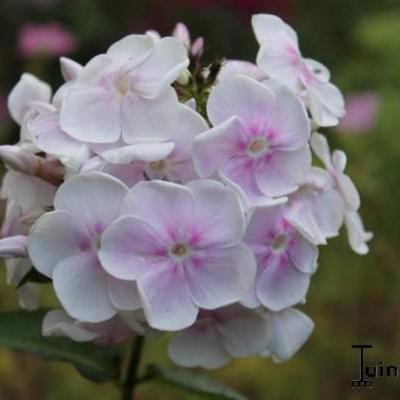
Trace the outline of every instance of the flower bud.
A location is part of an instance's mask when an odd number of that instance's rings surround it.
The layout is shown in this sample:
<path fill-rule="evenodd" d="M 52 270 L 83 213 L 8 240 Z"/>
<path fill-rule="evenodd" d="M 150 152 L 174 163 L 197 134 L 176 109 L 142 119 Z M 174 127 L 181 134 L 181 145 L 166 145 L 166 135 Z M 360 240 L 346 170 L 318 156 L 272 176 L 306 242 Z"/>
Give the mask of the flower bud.
<path fill-rule="evenodd" d="M 30 175 L 33 175 L 37 167 L 38 163 L 37 158 L 32 154 L 27 152 L 18 146 L 8 145 L 0 146 L 0 157 L 6 166 L 11 169 L 20 172 Z"/>
<path fill-rule="evenodd" d="M 61 57 L 60 60 L 61 72 L 65 80 L 68 81 L 72 80 L 77 78 L 80 72 L 83 68 L 79 63 L 75 62 L 75 61 L 65 57 Z"/>
<path fill-rule="evenodd" d="M 180 23 L 177 23 L 173 31 L 172 35 L 184 44 L 184 45 L 188 50 L 190 47 L 190 36 L 189 31 L 187 27 L 184 23 L 178 22 Z"/>
<path fill-rule="evenodd" d="M 184 86 L 188 85 L 191 77 L 191 75 L 190 71 L 186 69 L 186 70 L 182 72 L 182 74 L 178 77 L 177 81 L 180 85 Z"/>
<path fill-rule="evenodd" d="M 202 53 L 203 55 L 204 45 L 204 40 L 202 37 L 198 37 L 194 42 L 192 46 L 191 51 L 192 56 L 197 57 L 201 57 Z"/>
<path fill-rule="evenodd" d="M 17 236 L 12 236 L 0 239 L 0 257 L 6 258 L 23 257 L 27 257 L 27 236 L 19 235 L 15 235 Z"/>

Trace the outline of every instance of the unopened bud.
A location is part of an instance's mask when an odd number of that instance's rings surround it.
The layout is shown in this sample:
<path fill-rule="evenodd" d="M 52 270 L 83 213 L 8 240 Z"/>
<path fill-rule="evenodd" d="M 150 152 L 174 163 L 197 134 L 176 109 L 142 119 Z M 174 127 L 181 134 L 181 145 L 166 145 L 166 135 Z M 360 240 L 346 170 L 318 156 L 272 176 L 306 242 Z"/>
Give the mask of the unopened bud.
<path fill-rule="evenodd" d="M 193 57 L 195 57 L 199 58 L 203 54 L 204 46 L 204 40 L 201 36 L 194 41 L 192 46 L 191 49 L 191 53 Z"/>
<path fill-rule="evenodd" d="M 17 236 L 12 236 L 0 239 L 0 257 L 6 258 L 27 257 L 27 244 L 28 240 L 27 236 L 19 235 L 15 235 Z"/>
<path fill-rule="evenodd" d="M 38 165 L 37 157 L 18 146 L 8 145 L 0 146 L 0 158 L 4 163 L 7 167 L 13 170 L 24 173 L 28 175 L 34 175 L 36 169 Z"/>
<path fill-rule="evenodd" d="M 173 31 L 172 35 L 176 38 L 181 42 L 182 42 L 187 49 L 189 49 L 190 45 L 190 35 L 189 31 L 187 27 L 184 23 L 178 22 L 180 23 L 177 23 Z"/>
<path fill-rule="evenodd" d="M 180 85 L 185 86 L 190 82 L 191 75 L 190 71 L 186 69 L 186 70 L 182 72 L 180 76 L 178 77 L 177 81 Z"/>

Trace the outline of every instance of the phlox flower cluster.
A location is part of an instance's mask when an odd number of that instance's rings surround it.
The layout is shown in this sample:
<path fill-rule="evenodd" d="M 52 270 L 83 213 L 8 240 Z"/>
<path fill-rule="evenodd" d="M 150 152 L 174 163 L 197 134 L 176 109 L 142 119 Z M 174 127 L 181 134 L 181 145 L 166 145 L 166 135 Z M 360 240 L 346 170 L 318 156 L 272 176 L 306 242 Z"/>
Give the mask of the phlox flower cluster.
<path fill-rule="evenodd" d="M 21 305 L 30 309 L 36 308 L 34 276 L 46 278 L 52 285 L 61 307 L 48 313 L 43 322 L 43 335 L 64 335 L 76 340 L 110 344 L 138 335 L 170 335 L 169 355 L 173 361 L 186 367 L 217 368 L 227 363 L 231 358 L 256 355 L 271 356 L 278 361 L 290 358 L 306 341 L 314 328 L 311 319 L 294 306 L 305 302 L 310 283 L 318 267 L 319 246 L 324 245 L 345 225 L 351 248 L 358 254 L 367 254 L 371 233 L 365 231 L 359 213 L 360 197 L 346 170 L 346 155 L 340 150 L 331 151 L 326 138 L 317 129 L 337 125 L 344 114 L 344 100 L 325 66 L 301 55 L 296 32 L 279 18 L 271 15 L 253 15 L 252 26 L 260 47 L 255 62 L 232 60 L 203 65 L 203 38 L 191 41 L 187 28 L 179 23 L 171 37 L 162 37 L 154 31 L 126 36 L 83 65 L 61 57 L 61 72 L 66 82 L 53 94 L 49 85 L 30 74 L 24 74 L 7 99 L 11 116 L 20 127 L 20 139 L 16 145 L 0 147 L 0 155 L 7 168 L 1 194 L 8 204 L 1 234 L 0 253 L 5 259 L 9 283 L 17 286 Z"/>

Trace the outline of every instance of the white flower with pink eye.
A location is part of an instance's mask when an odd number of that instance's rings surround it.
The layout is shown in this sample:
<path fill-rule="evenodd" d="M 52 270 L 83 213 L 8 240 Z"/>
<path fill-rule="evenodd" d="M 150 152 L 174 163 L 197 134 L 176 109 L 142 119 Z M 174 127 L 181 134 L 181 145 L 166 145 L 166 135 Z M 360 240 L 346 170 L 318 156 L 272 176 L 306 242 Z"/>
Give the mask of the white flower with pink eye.
<path fill-rule="evenodd" d="M 344 213 L 344 203 L 340 195 L 333 186 L 331 176 L 324 170 L 317 167 L 312 167 L 309 171 L 303 183 L 297 191 L 289 196 L 289 202 L 285 209 L 285 218 L 301 232 L 305 238 L 317 245 L 322 244 L 326 244 L 326 239 L 337 236 L 339 230 L 343 223 Z"/>
<path fill-rule="evenodd" d="M 223 81 L 211 92 L 207 106 L 208 116 L 214 126 L 211 130 L 201 134 L 194 140 L 193 157 L 196 170 L 201 177 L 209 177 L 217 171 L 240 186 L 249 198 L 255 201 L 261 197 L 275 197 L 285 195 L 297 189 L 311 165 L 311 153 L 307 142 L 310 134 L 310 126 L 303 104 L 286 88 L 282 86 L 274 90 L 246 76 L 238 76 L 232 79 Z"/>
<path fill-rule="evenodd" d="M 157 40 L 148 35 L 129 35 L 112 45 L 105 54 L 93 58 L 83 69 L 68 90 L 61 109 L 60 122 L 61 128 L 75 139 L 92 143 L 114 143 L 122 136 L 125 142 L 132 143 L 138 140 L 165 140 L 163 133 L 164 125 L 174 116 L 177 100 L 176 93 L 170 86 L 188 66 L 189 61 L 184 47 L 177 39 L 168 37 Z"/>
<path fill-rule="evenodd" d="M 302 97 L 305 90 L 305 101 L 315 122 L 320 126 L 334 126 L 338 124 L 339 120 L 345 113 L 343 96 L 337 87 L 329 82 L 330 74 L 327 68 L 315 60 L 303 58 L 300 52 L 297 35 L 295 31 L 278 17 L 266 14 L 260 14 L 252 16 L 252 24 L 255 35 L 260 45 L 260 49 L 257 56 L 257 66 L 271 78 L 276 79 L 291 88 Z"/>
<path fill-rule="evenodd" d="M 73 317 L 86 322 L 99 322 L 109 319 L 115 315 L 118 309 L 135 309 L 140 307 L 135 285 L 117 280 L 106 273 L 99 262 L 97 254 L 100 246 L 101 237 L 106 227 L 119 216 L 120 207 L 127 191 L 126 185 L 114 178 L 100 173 L 74 176 L 60 186 L 55 196 L 54 203 L 55 211 L 44 214 L 36 223 L 30 231 L 28 245 L 28 252 L 33 264 L 38 271 L 53 279 L 53 283 L 56 294 L 66 311 Z"/>
<path fill-rule="evenodd" d="M 264 319 L 257 311 L 248 309 L 238 305 L 234 305 L 211 311 L 200 310 L 198 318 L 193 326 L 174 334 L 168 348 L 169 357 L 177 364 L 184 367 L 220 368 L 229 362 L 233 358 L 240 358 L 254 356 L 264 351 L 266 347 L 267 327 Z"/>
<path fill-rule="evenodd" d="M 261 304 L 272 311 L 278 311 L 304 301 L 310 282 L 311 277 L 317 268 L 318 249 L 304 238 L 284 217 L 284 204 L 274 206 L 256 206 L 252 214 L 244 238 L 245 243 L 250 247 L 256 258 L 258 267 L 255 281 L 251 289 L 243 300 L 243 304 L 249 307 L 256 307 Z"/>
<path fill-rule="evenodd" d="M 117 177 L 130 187 L 134 184 L 145 179 L 164 179 L 174 182 L 185 183 L 198 177 L 193 167 L 192 152 L 193 141 L 196 136 L 208 129 L 208 125 L 201 115 L 186 105 L 177 104 L 178 116 L 173 124 L 166 129 L 170 138 L 168 142 L 158 143 L 143 143 L 128 145 L 120 142 L 112 145 L 97 145 L 92 147 L 100 156 L 84 165 L 83 170 L 98 170 Z"/>
<path fill-rule="evenodd" d="M 191 181 L 187 186 L 162 181 L 140 182 L 130 190 L 122 209 L 123 216 L 107 228 L 103 236 L 99 256 L 104 268 L 111 274 L 120 279 L 136 281 L 142 301 L 144 311 L 150 325 L 157 329 L 170 331 L 183 329 L 193 324 L 200 309 L 212 310 L 239 301 L 248 290 L 253 282 L 256 270 L 255 260 L 249 249 L 242 241 L 245 225 L 245 220 L 240 203 L 235 194 L 216 181 L 206 180 Z"/>
<path fill-rule="evenodd" d="M 348 175 L 344 173 L 346 166 L 347 158 L 344 152 L 340 150 L 336 150 L 331 154 L 327 139 L 322 135 L 318 133 L 313 133 L 311 141 L 311 145 L 314 152 L 322 162 L 333 180 L 334 188 L 338 191 L 342 198 L 344 203 L 344 220 L 346 227 L 350 246 L 355 253 L 364 254 L 368 253 L 369 249 L 367 242 L 371 240 L 373 236 L 372 232 L 365 231 L 361 218 L 358 212 L 360 205 L 360 196 L 354 184 Z"/>

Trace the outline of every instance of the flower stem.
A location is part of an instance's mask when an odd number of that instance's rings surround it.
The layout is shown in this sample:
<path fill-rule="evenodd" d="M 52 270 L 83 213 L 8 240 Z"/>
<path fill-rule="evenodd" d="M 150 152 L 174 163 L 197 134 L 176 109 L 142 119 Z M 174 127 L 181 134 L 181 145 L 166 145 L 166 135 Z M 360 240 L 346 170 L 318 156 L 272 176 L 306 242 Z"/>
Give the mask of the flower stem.
<path fill-rule="evenodd" d="M 138 382 L 137 378 L 140 361 L 143 350 L 144 344 L 144 336 L 137 336 L 134 341 L 126 374 L 122 384 L 122 400 L 132 400 L 134 395 L 135 388 Z"/>

